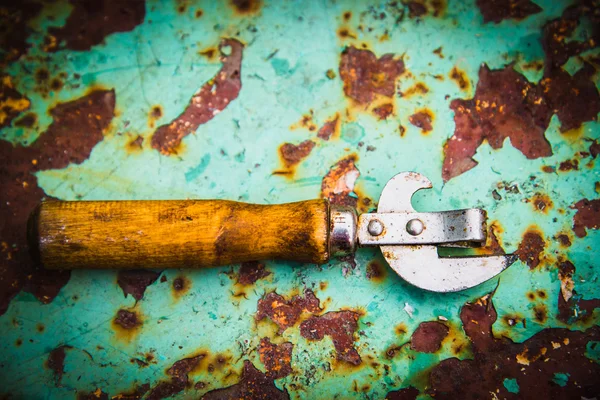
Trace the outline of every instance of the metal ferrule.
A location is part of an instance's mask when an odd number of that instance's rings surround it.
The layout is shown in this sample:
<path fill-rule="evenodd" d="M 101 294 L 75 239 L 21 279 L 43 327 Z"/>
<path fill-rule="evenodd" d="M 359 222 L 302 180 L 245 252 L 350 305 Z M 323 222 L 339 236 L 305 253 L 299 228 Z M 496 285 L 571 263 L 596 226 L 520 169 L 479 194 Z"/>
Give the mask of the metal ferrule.
<path fill-rule="evenodd" d="M 330 210 L 330 222 L 329 245 L 329 249 L 331 257 L 337 257 L 349 255 L 355 253 L 357 242 L 357 214 L 354 208 L 346 206 L 331 205 Z"/>

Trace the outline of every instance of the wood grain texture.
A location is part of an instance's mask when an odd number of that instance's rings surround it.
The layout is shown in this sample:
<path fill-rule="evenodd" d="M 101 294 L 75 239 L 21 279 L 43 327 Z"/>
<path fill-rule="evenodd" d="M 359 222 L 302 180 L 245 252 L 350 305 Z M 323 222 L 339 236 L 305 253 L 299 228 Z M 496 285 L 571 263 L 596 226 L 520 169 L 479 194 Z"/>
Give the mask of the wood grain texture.
<path fill-rule="evenodd" d="M 51 201 L 41 203 L 31 216 L 28 231 L 30 246 L 42 265 L 49 269 L 120 268 L 191 268 L 216 266 L 255 260 L 280 259 L 312 263 L 325 263 L 329 258 L 328 243 L 329 203 L 325 200 L 315 200 L 276 205 L 259 205 L 217 200 L 165 201 L 81 201 L 75 202 Z"/>

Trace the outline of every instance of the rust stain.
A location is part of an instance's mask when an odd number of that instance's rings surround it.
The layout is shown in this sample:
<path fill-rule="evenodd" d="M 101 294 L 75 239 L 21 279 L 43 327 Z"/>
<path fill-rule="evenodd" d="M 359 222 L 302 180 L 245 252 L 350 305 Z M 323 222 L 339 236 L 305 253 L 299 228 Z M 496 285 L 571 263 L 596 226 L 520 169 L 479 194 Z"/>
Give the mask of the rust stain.
<path fill-rule="evenodd" d="M 577 237 L 581 238 L 587 236 L 587 229 L 596 229 L 600 228 L 600 199 L 589 200 L 587 199 L 581 199 L 570 208 L 577 210 L 573 218 L 573 230 Z"/>
<path fill-rule="evenodd" d="M 131 154 L 140 152 L 143 148 L 143 145 L 144 139 L 141 135 L 137 135 L 136 137 L 131 140 L 126 144 L 126 148 L 127 152 Z"/>
<path fill-rule="evenodd" d="M 393 54 L 386 54 L 377 59 L 374 53 L 368 50 L 363 50 L 350 46 L 345 49 L 342 53 L 339 69 L 340 76 L 344 83 L 344 91 L 345 95 L 360 104 L 369 104 L 378 96 L 392 98 L 395 92 L 395 84 L 396 80 L 404 71 L 404 62 L 400 59 L 396 59 Z"/>
<path fill-rule="evenodd" d="M 305 338 L 312 340 L 322 340 L 326 334 L 331 337 L 337 354 L 337 359 L 358 366 L 361 362 L 361 358 L 358 352 L 354 346 L 354 335 L 358 328 L 359 313 L 347 310 L 330 312 L 320 316 L 312 316 L 300 324 L 300 334 Z"/>
<path fill-rule="evenodd" d="M 376 115 L 380 121 L 382 120 L 386 120 L 391 116 L 392 116 L 394 112 L 394 108 L 393 104 L 389 103 L 387 103 L 380 106 L 375 107 L 372 111 L 374 115 Z"/>
<path fill-rule="evenodd" d="M 347 205 L 357 207 L 358 199 L 352 196 L 355 188 L 355 183 L 360 175 L 359 171 L 356 167 L 357 156 L 354 154 L 339 160 L 329 171 L 323 179 L 321 187 L 321 197 L 329 199 L 331 204 L 340 205 Z"/>
<path fill-rule="evenodd" d="M 555 238 L 559 244 L 562 248 L 567 248 L 571 246 L 572 244 L 571 238 L 568 233 L 559 233 Z"/>
<path fill-rule="evenodd" d="M 530 227 L 525 233 L 516 253 L 520 260 L 528 265 L 530 269 L 536 268 L 542 260 L 542 255 L 546 246 L 546 244 L 540 231 L 535 227 Z"/>
<path fill-rule="evenodd" d="M 91 5 L 86 2 L 70 0 L 73 10 L 63 27 L 49 27 L 48 32 L 46 51 L 56 51 L 64 49 L 58 45 L 64 43 L 64 48 L 77 51 L 88 51 L 94 46 L 102 43 L 108 35 L 118 32 L 129 32 L 144 21 L 146 10 L 145 0 L 132 0 L 124 2 L 116 2 L 109 0 L 100 0 Z"/>
<path fill-rule="evenodd" d="M 316 143 L 310 140 L 307 140 L 297 145 L 290 143 L 285 143 L 279 147 L 279 152 L 281 157 L 284 163 L 287 168 L 297 165 L 299 163 L 310 154 Z"/>
<path fill-rule="evenodd" d="M 258 301 L 257 310 L 255 317 L 256 321 L 260 321 L 268 316 L 278 327 L 280 334 L 290 327 L 296 324 L 303 312 L 318 313 L 322 311 L 319 300 L 310 289 L 306 289 L 303 296 L 294 296 L 288 301 L 282 296 L 274 292 L 268 293 Z"/>
<path fill-rule="evenodd" d="M 219 55 L 219 49 L 215 47 L 209 47 L 207 48 L 199 51 L 198 54 L 204 57 L 211 62 L 216 61 Z"/>
<path fill-rule="evenodd" d="M 234 13 L 241 16 L 245 16 L 257 14 L 260 12 L 262 4 L 262 0 L 229 0 L 229 2 L 234 11 Z"/>
<path fill-rule="evenodd" d="M 265 367 L 266 371 L 266 376 L 271 379 L 280 379 L 292 373 L 291 361 L 293 346 L 292 342 L 285 342 L 279 345 L 271 343 L 270 338 L 262 338 L 260 342 L 259 350 L 259 356 L 261 361 Z"/>
<path fill-rule="evenodd" d="M 206 354 L 202 353 L 197 355 L 177 361 L 166 371 L 166 375 L 170 376 L 170 380 L 166 381 L 161 381 L 151 389 L 146 399 L 147 400 L 157 400 L 167 398 L 183 391 L 190 382 L 189 375 L 192 371 L 198 367 L 202 359 L 206 358 Z"/>
<path fill-rule="evenodd" d="M 30 292 L 43 303 L 50 303 L 69 279 L 71 271 L 53 271 L 42 269 L 30 255 L 26 233 L 29 215 L 39 201 L 47 195 L 38 187 L 35 172 L 51 169 L 60 169 L 72 164 L 79 164 L 88 158 L 94 146 L 104 138 L 104 133 L 109 127 L 115 112 L 115 95 L 113 90 L 99 90 L 72 101 L 59 104 L 49 111 L 54 121 L 43 134 L 29 147 L 15 146 L 8 142 L 0 139 L 0 159 L 5 160 L 0 166 L 0 191 L 3 195 L 3 201 L 0 205 L 0 220 L 6 221 L 0 228 L 0 236 L 7 245 L 1 249 L 0 274 L 3 278 L 0 282 L 0 315 L 5 312 L 9 302 L 22 288 Z"/>
<path fill-rule="evenodd" d="M 108 394 L 103 391 L 99 388 L 92 392 L 83 392 L 81 391 L 77 393 L 77 400 L 109 400 Z"/>
<path fill-rule="evenodd" d="M 36 324 L 36 329 L 38 333 L 43 333 L 45 330 L 45 325 L 41 323 L 37 323 L 39 324 Z"/>
<path fill-rule="evenodd" d="M 558 169 L 562 172 L 565 172 L 573 170 L 579 170 L 579 161 L 576 159 L 571 159 L 573 160 L 568 160 L 561 162 Z"/>
<path fill-rule="evenodd" d="M 336 113 L 334 117 L 331 118 L 323 124 L 321 128 L 319 128 L 317 135 L 320 139 L 326 140 L 326 141 L 333 137 L 338 137 L 340 133 L 341 121 L 339 113 Z"/>
<path fill-rule="evenodd" d="M 424 95 L 428 93 L 429 89 L 425 84 L 421 82 L 416 82 L 413 86 L 409 87 L 406 91 L 402 92 L 399 93 L 399 96 L 404 98 L 408 98 L 413 96 L 414 95 Z"/>
<path fill-rule="evenodd" d="M 66 356 L 66 350 L 71 348 L 70 346 L 62 345 L 52 350 L 48 355 L 48 358 L 46 364 L 51 371 L 52 369 L 55 386 L 60 386 L 61 381 L 64 373 L 64 363 Z"/>
<path fill-rule="evenodd" d="M 413 333 L 411 337 L 411 349 L 419 352 L 434 353 L 441 349 L 442 342 L 449 333 L 449 328 L 441 322 L 433 321 L 428 321 L 424 322 L 421 322 L 417 328 Z"/>
<path fill-rule="evenodd" d="M 477 0 L 476 3 L 483 17 L 484 23 L 493 22 L 497 24 L 506 19 L 522 20 L 531 15 L 541 12 L 542 8 L 540 6 L 529 0 L 494 0 L 490 1 L 482 0 Z"/>
<path fill-rule="evenodd" d="M 142 329 L 143 323 L 141 315 L 138 311 L 134 310 L 120 309 L 112 320 L 111 325 L 116 334 L 116 338 L 125 342 L 130 343 Z"/>
<path fill-rule="evenodd" d="M 157 280 L 161 273 L 159 272 L 143 270 L 119 270 L 117 277 L 117 283 L 123 291 L 123 296 L 127 297 L 129 294 L 137 301 L 138 301 L 144 298 L 144 293 L 147 287 L 153 284 Z"/>
<path fill-rule="evenodd" d="M 501 225 L 498 221 L 491 221 L 488 225 L 488 229 L 486 241 L 485 245 L 474 249 L 476 254 L 481 255 L 504 255 L 505 251 L 502 246 L 501 234 L 505 231 L 504 230 Z"/>
<path fill-rule="evenodd" d="M 433 128 L 432 124 L 434 117 L 433 112 L 426 108 L 419 110 L 409 117 L 409 122 L 413 125 L 421 129 L 422 134 L 428 134 Z"/>
<path fill-rule="evenodd" d="M 442 51 L 444 51 L 443 50 L 442 46 L 439 47 L 433 50 L 433 54 L 435 54 L 440 58 L 442 59 L 445 58 Z"/>
<path fill-rule="evenodd" d="M 385 398 L 387 400 L 415 400 L 420 394 L 419 390 L 411 386 L 393 391 L 388 392 Z"/>
<path fill-rule="evenodd" d="M 191 281 L 185 276 L 181 275 L 176 277 L 173 281 L 172 286 L 172 292 L 175 298 L 179 299 L 189 292 L 191 285 Z"/>
<path fill-rule="evenodd" d="M 534 210 L 548 215 L 549 210 L 553 208 L 553 202 L 547 194 L 541 193 L 535 193 L 533 197 L 529 199 L 529 200 L 532 205 Z"/>
<path fill-rule="evenodd" d="M 218 47 L 221 53 L 222 69 L 196 92 L 183 112 L 174 120 L 165 125 L 160 126 L 154 133 L 152 137 L 152 147 L 166 155 L 178 152 L 178 147 L 184 137 L 192 133 L 201 125 L 209 121 L 225 109 L 230 102 L 237 98 L 242 87 L 241 78 L 241 66 L 243 47 L 242 43 L 234 39 L 223 39 Z M 225 54 L 225 48 L 229 48 L 229 54 Z"/>
<path fill-rule="evenodd" d="M 0 129 L 10 125 L 13 120 L 21 113 L 30 108 L 30 101 L 27 97 L 16 90 L 13 85 L 12 78 L 8 75 L 0 74 Z"/>
<path fill-rule="evenodd" d="M 343 15 L 343 19 L 345 22 L 349 22 L 351 20 L 352 16 L 352 12 L 350 11 L 345 11 Z"/>
<path fill-rule="evenodd" d="M 275 385 L 272 379 L 268 377 L 257 369 L 250 361 L 245 360 L 240 380 L 237 384 L 222 389 L 218 389 L 207 392 L 202 398 L 206 400 L 237 399 L 256 399 L 289 400 L 289 395 L 286 389 L 282 390 L 278 389 Z"/>
<path fill-rule="evenodd" d="M 357 39 L 357 35 L 348 28 L 346 27 L 342 27 L 337 30 L 337 34 L 339 38 L 343 40 L 348 39 Z"/>
<path fill-rule="evenodd" d="M 383 282 L 387 275 L 387 268 L 381 261 L 377 260 L 372 260 L 367 266 L 366 271 L 366 275 L 367 279 L 377 282 Z"/>
<path fill-rule="evenodd" d="M 257 281 L 271 275 L 271 272 L 265 269 L 265 264 L 255 261 L 251 262 L 245 262 L 241 264 L 237 277 L 237 284 L 244 286 L 248 286 L 253 285 Z"/>
<path fill-rule="evenodd" d="M 470 81 L 466 73 L 457 67 L 456 66 L 452 68 L 449 74 L 449 78 L 455 82 L 462 91 L 469 92 L 471 87 Z"/>
<path fill-rule="evenodd" d="M 151 109 L 148 114 L 148 125 L 151 129 L 155 127 L 155 122 L 161 118 L 163 114 L 163 110 L 161 105 L 156 105 L 151 108 Z"/>
<path fill-rule="evenodd" d="M 588 341 L 600 339 L 600 328 L 595 326 L 585 332 L 571 331 L 564 329 L 545 329 L 522 343 L 515 343 L 505 338 L 495 338 L 492 332 L 492 324 L 497 320 L 497 315 L 489 295 L 472 303 L 467 303 L 462 307 L 460 315 L 464 330 L 471 341 L 474 352 L 473 359 L 462 361 L 456 358 L 446 359 L 432 369 L 430 375 L 428 394 L 438 399 L 449 399 L 458 398 L 468 393 L 475 398 L 488 398 L 490 392 L 495 393 L 498 398 L 508 398 L 512 396 L 503 385 L 503 379 L 508 378 L 516 378 L 520 388 L 519 396 L 523 398 L 578 398 L 592 395 L 600 390 L 600 384 L 594 377 L 600 375 L 600 365 L 589 360 L 585 355 Z M 552 379 L 556 372 L 569 373 L 569 382 L 587 382 L 586 386 L 571 384 L 561 387 L 553 383 Z M 565 363 L 564 359 L 569 359 L 570 363 Z M 561 343 L 560 347 L 552 345 Z"/>
<path fill-rule="evenodd" d="M 138 400 L 142 399 L 145 394 L 149 391 L 150 387 L 150 383 L 146 383 L 141 385 L 137 385 L 129 391 L 123 392 L 111 397 L 111 400 Z"/>

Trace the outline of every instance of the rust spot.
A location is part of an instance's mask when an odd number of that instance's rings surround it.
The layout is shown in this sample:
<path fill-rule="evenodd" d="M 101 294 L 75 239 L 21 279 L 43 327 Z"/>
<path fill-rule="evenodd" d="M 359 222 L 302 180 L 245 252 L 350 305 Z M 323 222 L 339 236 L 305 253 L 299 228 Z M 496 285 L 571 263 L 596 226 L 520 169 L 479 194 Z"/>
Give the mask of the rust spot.
<path fill-rule="evenodd" d="M 95 391 L 91 392 L 78 392 L 77 395 L 77 400 L 109 400 L 108 394 L 104 392 L 99 388 L 98 387 Z"/>
<path fill-rule="evenodd" d="M 47 47 L 47 51 L 57 51 L 63 49 L 59 44 L 64 43 L 64 48 L 77 51 L 86 51 L 103 42 L 106 37 L 113 33 L 130 31 L 143 22 L 145 17 L 146 7 L 144 0 L 135 0 L 120 2 L 116 2 L 109 0 L 103 0 L 90 4 L 85 2 L 70 0 L 73 10 L 63 27 L 52 27 L 48 29 L 49 36 L 55 44 Z"/>
<path fill-rule="evenodd" d="M 405 323 L 402 322 L 396 326 L 394 330 L 397 335 L 402 336 L 408 333 L 408 329 Z"/>
<path fill-rule="evenodd" d="M 143 147 L 143 143 L 144 139 L 141 135 L 137 135 L 136 137 L 131 140 L 127 143 L 126 148 L 127 149 L 129 153 L 133 153 L 141 151 Z"/>
<path fill-rule="evenodd" d="M 27 40 L 32 32 L 35 30 L 29 23 L 32 18 L 36 17 L 43 8 L 43 4 L 32 2 L 4 2 L 2 6 L 2 12 L 0 15 L 0 24 L 3 28 L 0 37 L 0 46 L 3 50 L 3 54 L 0 57 L 0 64 L 4 66 L 17 59 L 27 52 L 30 45 Z"/>
<path fill-rule="evenodd" d="M 0 129 L 10 125 L 13 120 L 22 112 L 30 108 L 30 100 L 24 95 L 17 91 L 14 87 L 11 77 L 7 75 L 0 74 Z"/>
<path fill-rule="evenodd" d="M 384 281 L 387 274 L 386 272 L 386 268 L 381 262 L 377 260 L 373 260 L 367 265 L 366 272 L 366 277 L 371 280 L 375 281 L 380 282 Z"/>
<path fill-rule="evenodd" d="M 314 141 L 307 140 L 297 145 L 290 143 L 284 143 L 279 149 L 280 155 L 286 167 L 290 167 L 294 166 L 299 163 L 310 154 L 315 145 Z"/>
<path fill-rule="evenodd" d="M 332 69 L 328 69 L 326 72 L 326 77 L 331 80 L 335 79 L 336 75 L 337 76 L 334 70 Z"/>
<path fill-rule="evenodd" d="M 293 343 L 287 342 L 278 345 L 271 343 L 270 338 L 262 338 L 260 342 L 259 353 L 260 359 L 266 370 L 266 376 L 271 379 L 277 379 L 282 378 L 292 373 L 291 363 L 291 359 L 293 347 Z"/>
<path fill-rule="evenodd" d="M 41 323 L 37 323 L 39 324 L 36 324 L 36 328 L 37 332 L 42 333 L 45 331 L 45 325 Z"/>
<path fill-rule="evenodd" d="M 143 298 L 146 288 L 151 285 L 157 280 L 161 273 L 147 270 L 119 270 L 117 278 L 117 282 L 123 292 L 125 299 L 129 294 L 138 301 Z"/>
<path fill-rule="evenodd" d="M 547 297 L 547 293 L 543 290 L 537 290 L 537 292 L 536 293 L 538 297 L 542 299 L 546 299 Z"/>
<path fill-rule="evenodd" d="M 427 109 L 423 109 L 418 111 L 414 114 L 409 117 L 409 122 L 413 125 L 421 129 L 422 133 L 426 134 L 433 129 L 432 123 L 433 119 L 433 113 Z"/>
<path fill-rule="evenodd" d="M 22 117 L 15 121 L 14 126 L 19 127 L 29 128 L 33 128 L 37 122 L 37 118 L 36 114 L 32 113 L 27 113 Z"/>
<path fill-rule="evenodd" d="M 545 304 L 538 304 L 533 307 L 534 320 L 541 324 L 544 324 L 547 320 L 547 308 Z"/>
<path fill-rule="evenodd" d="M 469 91 L 471 86 L 470 81 L 466 73 L 457 67 L 453 67 L 449 74 L 449 78 L 455 82 L 461 90 L 465 91 Z"/>
<path fill-rule="evenodd" d="M 322 340 L 326 334 L 331 337 L 337 354 L 337 359 L 358 366 L 361 362 L 361 358 L 358 352 L 354 347 L 354 334 L 358 328 L 359 313 L 347 310 L 343 311 L 329 312 L 321 316 L 313 316 L 301 323 L 300 328 L 300 332 L 303 337 L 312 340 Z"/>
<path fill-rule="evenodd" d="M 54 349 L 48 354 L 47 365 L 50 370 L 52 370 L 54 379 L 55 386 L 59 386 L 64 372 L 64 363 L 66 356 L 65 350 L 70 349 L 70 346 L 63 345 Z"/>
<path fill-rule="evenodd" d="M 138 400 L 142 399 L 144 395 L 148 392 L 150 388 L 150 384 L 146 383 L 141 385 L 137 385 L 131 390 L 126 392 L 120 393 L 110 399 L 112 400 Z"/>
<path fill-rule="evenodd" d="M 230 4 L 236 14 L 243 15 L 249 15 L 256 14 L 260 11 L 262 0 L 229 0 Z"/>
<path fill-rule="evenodd" d="M 350 20 L 352 17 L 352 12 L 350 11 L 346 11 L 345 13 L 344 11 L 343 18 L 345 22 L 351 21 Z"/>
<path fill-rule="evenodd" d="M 195 12 L 195 18 L 201 18 L 203 15 L 204 14 L 202 9 L 197 9 Z"/>
<path fill-rule="evenodd" d="M 63 82 L 59 79 L 58 78 L 54 78 L 50 83 L 50 89 L 53 91 L 57 91 L 61 90 L 63 86 Z"/>
<path fill-rule="evenodd" d="M 249 361 L 245 359 L 244 365 L 239 383 L 226 388 L 213 390 L 206 393 L 202 398 L 206 400 L 237 399 L 260 399 L 285 400 L 289 399 L 289 395 L 285 389 L 283 391 L 277 388 L 272 380 L 261 372 Z"/>
<path fill-rule="evenodd" d="M 21 346 L 23 342 L 21 338 L 17 338 L 19 339 L 16 339 L 15 344 L 16 347 L 20 347 Z"/>
<path fill-rule="evenodd" d="M 243 46 L 240 42 L 234 39 L 223 39 L 218 47 L 221 52 L 222 67 L 219 72 L 196 92 L 183 112 L 174 120 L 157 128 L 152 137 L 152 147 L 166 155 L 174 153 L 184 137 L 195 131 L 199 126 L 209 121 L 225 109 L 230 102 L 237 98 L 241 89 L 241 65 Z M 230 49 L 229 56 L 224 53 L 225 47 Z"/>
<path fill-rule="evenodd" d="M 279 334 L 283 333 L 287 328 L 293 326 L 299 319 L 303 312 L 318 313 L 322 311 L 319 300 L 310 289 L 306 289 L 303 296 L 294 296 L 291 300 L 287 300 L 282 296 L 274 292 L 268 293 L 258 301 L 256 317 L 254 318 L 258 321 L 268 317 L 279 327 Z"/>
<path fill-rule="evenodd" d="M 423 95 L 429 93 L 429 88 L 423 83 L 419 82 L 407 89 L 406 91 L 399 93 L 400 97 L 406 98 L 410 97 L 414 95 Z"/>
<path fill-rule="evenodd" d="M 217 58 L 219 54 L 219 50 L 217 48 L 213 47 L 209 47 L 209 48 L 199 51 L 198 54 L 205 57 L 210 61 L 215 61 Z"/>
<path fill-rule="evenodd" d="M 488 224 L 488 230 L 487 235 L 486 242 L 483 247 L 475 248 L 476 254 L 483 255 L 504 255 L 505 253 L 504 249 L 503 249 L 500 237 L 502 232 L 504 231 L 499 222 L 497 221 L 493 221 Z"/>
<path fill-rule="evenodd" d="M 319 287 L 321 291 L 325 291 L 326 290 L 328 286 L 328 282 L 323 281 L 319 283 Z"/>
<path fill-rule="evenodd" d="M 588 341 L 600 339 L 600 327 L 593 327 L 585 332 L 571 331 L 564 329 L 545 329 L 522 343 L 515 343 L 505 338 L 495 338 L 492 332 L 492 325 L 497 319 L 496 311 L 488 296 L 473 303 L 467 303 L 462 307 L 460 315 L 464 330 L 471 341 L 474 352 L 474 359 L 462 360 L 455 358 L 446 359 L 432 369 L 430 375 L 429 394 L 437 399 L 463 398 L 466 392 L 473 398 L 487 398 L 492 391 L 499 398 L 508 398 L 512 396 L 503 385 L 503 380 L 507 377 L 517 378 L 520 386 L 519 398 L 576 398 L 588 396 L 598 392 L 600 385 L 594 377 L 600 375 L 600 365 L 589 360 L 585 355 Z M 569 381 L 589 383 L 586 385 L 569 385 L 560 387 L 552 382 L 554 372 L 569 372 Z M 559 344 L 570 343 L 556 348 L 552 343 Z"/>
<path fill-rule="evenodd" d="M 265 264 L 255 261 L 251 262 L 246 262 L 242 263 L 238 273 L 237 279 L 237 283 L 243 286 L 248 286 L 254 284 L 257 280 L 262 279 L 270 275 L 272 272 L 265 270 Z"/>
<path fill-rule="evenodd" d="M 333 136 L 339 136 L 341 122 L 339 114 L 336 113 L 335 117 L 331 119 L 324 123 L 322 127 L 318 130 L 317 137 L 324 140 L 329 140 Z"/>
<path fill-rule="evenodd" d="M 390 116 L 393 114 L 394 110 L 393 104 L 389 103 L 376 107 L 373 109 L 373 113 L 377 116 L 379 120 L 385 120 Z"/>
<path fill-rule="evenodd" d="M 542 255 L 546 246 L 546 244 L 540 232 L 534 228 L 529 228 L 525 233 L 516 253 L 520 260 L 528 265 L 532 269 L 536 268 L 540 264 Z"/>
<path fill-rule="evenodd" d="M 582 199 L 570 207 L 577 211 L 573 218 L 573 230 L 577 237 L 581 238 L 587 235 L 586 229 L 598 229 L 600 226 L 600 199 L 589 200 L 587 199 Z"/>
<path fill-rule="evenodd" d="M 439 58 L 443 59 L 444 57 L 443 53 L 442 52 L 442 46 L 441 46 L 433 50 L 433 54 L 436 54 Z"/>
<path fill-rule="evenodd" d="M 568 160 L 561 162 L 558 169 L 564 172 L 574 170 L 578 170 L 579 168 L 579 162 L 576 158 L 572 160 Z"/>
<path fill-rule="evenodd" d="M 556 171 L 555 167 L 551 166 L 543 166 L 542 169 L 543 172 L 548 173 L 555 173 Z"/>
<path fill-rule="evenodd" d="M 179 298 L 186 294 L 189 290 L 191 286 L 191 281 L 185 276 L 177 276 L 173 281 L 172 287 L 173 289 L 173 293 L 175 297 Z"/>
<path fill-rule="evenodd" d="M 524 64 L 520 67 L 524 70 L 529 70 L 540 71 L 543 69 L 544 65 L 543 61 L 541 60 L 537 60 L 539 61 L 534 61 L 527 63 Z"/>
<path fill-rule="evenodd" d="M 331 204 L 340 205 L 347 205 L 356 207 L 358 200 L 355 196 L 353 198 L 355 182 L 361 174 L 354 164 L 357 159 L 357 155 L 351 155 L 342 159 L 332 166 L 328 173 L 323 179 L 321 187 L 321 197 L 329 199 Z"/>
<path fill-rule="evenodd" d="M 394 95 L 396 79 L 404 72 L 404 64 L 402 59 L 395 59 L 393 54 L 385 54 L 378 59 L 373 52 L 366 50 L 361 50 L 351 46 L 345 49 L 342 53 L 339 69 L 339 73 L 344 83 L 344 92 L 346 96 L 354 100 L 360 104 L 370 104 L 378 95 L 390 98 Z"/>
<path fill-rule="evenodd" d="M 404 137 L 406 130 L 406 129 L 403 125 L 399 125 L 399 129 L 400 137 Z"/>
<path fill-rule="evenodd" d="M 441 347 L 442 342 L 449 332 L 449 328 L 445 325 L 436 321 L 421 322 L 420 324 L 411 336 L 411 349 L 419 352 L 432 353 L 437 352 Z"/>
<path fill-rule="evenodd" d="M 157 400 L 170 397 L 184 390 L 189 383 L 189 374 L 196 368 L 197 368 L 202 359 L 206 357 L 205 353 L 196 356 L 180 360 L 174 363 L 166 372 L 167 375 L 171 377 L 169 381 L 161 381 L 151 389 L 146 400 Z"/>
<path fill-rule="evenodd" d="M 142 327 L 143 323 L 139 312 L 124 309 L 120 309 L 112 321 L 111 325 L 116 334 L 117 339 L 129 342 L 138 334 Z"/>
<path fill-rule="evenodd" d="M 564 233 L 562 233 L 558 235 L 554 238 L 557 240 L 561 247 L 566 248 L 571 246 L 572 244 L 571 240 L 568 234 Z"/>
<path fill-rule="evenodd" d="M 529 199 L 535 211 L 544 212 L 542 213 L 548 214 L 549 210 L 553 207 L 553 202 L 547 194 L 540 193 L 536 193 L 531 199 Z"/>
<path fill-rule="evenodd" d="M 541 7 L 529 0 L 477 0 L 476 3 L 483 17 L 484 23 L 493 22 L 497 24 L 506 19 L 521 20 L 531 15 L 542 11 Z"/>
<path fill-rule="evenodd" d="M 339 38 L 340 38 L 343 40 L 349 38 L 353 39 L 357 39 L 357 37 L 355 33 L 351 32 L 348 28 L 344 27 L 340 28 L 339 28 L 337 32 Z"/>
<path fill-rule="evenodd" d="M 1 249 L 0 268 L 0 315 L 5 312 L 9 302 L 22 288 L 31 293 L 40 301 L 46 304 L 52 301 L 69 279 L 71 271 L 52 271 L 41 268 L 30 255 L 36 248 L 30 250 L 27 239 L 27 230 L 29 215 L 39 201 L 44 197 L 49 198 L 37 184 L 36 172 L 51 169 L 62 169 L 71 164 L 79 164 L 88 158 L 94 146 L 104 138 L 103 132 L 108 129 L 114 115 L 115 95 L 113 91 L 93 90 L 88 95 L 66 103 L 60 103 L 49 111 L 54 122 L 39 137 L 33 144 L 27 147 L 17 146 L 0 139 L 0 159 L 4 161 L 0 165 L 0 192 L 3 200 L 0 209 L 0 235 L 3 241 L 11 245 Z M 34 235 L 35 213 L 30 223 Z M 1 84 L 8 84 L 3 79 Z"/>

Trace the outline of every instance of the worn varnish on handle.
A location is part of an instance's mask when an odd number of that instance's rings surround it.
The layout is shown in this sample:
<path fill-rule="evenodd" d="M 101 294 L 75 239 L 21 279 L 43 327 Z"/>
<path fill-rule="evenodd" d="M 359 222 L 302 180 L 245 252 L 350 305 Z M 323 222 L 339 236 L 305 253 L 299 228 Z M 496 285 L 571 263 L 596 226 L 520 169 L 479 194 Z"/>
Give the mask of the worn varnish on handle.
<path fill-rule="evenodd" d="M 49 201 L 40 204 L 30 217 L 28 233 L 30 244 L 44 267 L 52 269 L 110 268 L 187 268 L 216 266 L 255 260 L 280 259 L 323 264 L 329 260 L 328 240 L 329 204 L 326 200 L 313 200 L 277 205 L 260 205 L 218 200 L 166 200 L 162 201 Z"/>

